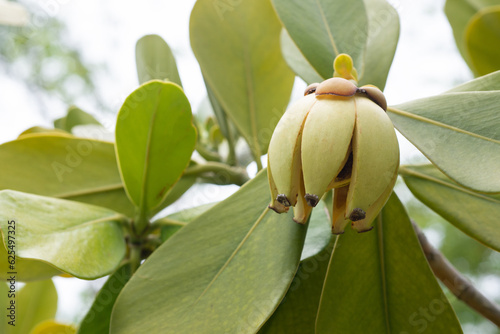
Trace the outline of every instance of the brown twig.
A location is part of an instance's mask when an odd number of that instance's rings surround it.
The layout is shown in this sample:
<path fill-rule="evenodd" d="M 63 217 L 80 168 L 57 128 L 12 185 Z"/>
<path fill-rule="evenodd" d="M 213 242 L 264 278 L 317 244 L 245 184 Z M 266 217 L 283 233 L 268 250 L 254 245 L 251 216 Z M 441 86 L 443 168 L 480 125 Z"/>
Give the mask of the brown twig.
<path fill-rule="evenodd" d="M 491 301 L 473 286 L 471 282 L 465 277 L 435 248 L 430 244 L 425 235 L 415 222 L 411 222 L 418 237 L 420 243 L 432 270 L 437 278 L 441 280 L 456 297 L 483 316 L 493 322 L 496 326 L 500 328 L 500 307 Z"/>

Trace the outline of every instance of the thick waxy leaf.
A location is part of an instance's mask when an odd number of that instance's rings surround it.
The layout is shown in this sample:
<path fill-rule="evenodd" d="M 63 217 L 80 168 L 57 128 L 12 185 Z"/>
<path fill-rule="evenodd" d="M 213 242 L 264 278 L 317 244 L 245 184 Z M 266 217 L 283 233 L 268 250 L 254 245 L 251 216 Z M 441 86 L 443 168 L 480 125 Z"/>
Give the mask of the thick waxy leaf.
<path fill-rule="evenodd" d="M 29 194 L 4 189 L 0 194 L 0 227 L 3 237 L 3 247 L 9 251 L 14 250 L 17 259 L 21 258 L 48 263 L 60 270 L 76 277 L 87 279 L 94 279 L 108 274 L 116 268 L 125 255 L 125 243 L 121 223 L 125 220 L 123 216 L 110 210 L 95 206 L 76 202 Z M 26 272 L 21 272 L 21 268 L 14 264 L 15 270 L 18 274 L 18 280 L 25 280 L 36 279 L 28 266 Z"/>
<path fill-rule="evenodd" d="M 330 257 L 336 238 L 332 238 L 330 244 L 320 252 L 313 256 L 302 261 L 289 289 L 284 299 L 276 311 L 259 332 L 259 334 L 302 334 L 315 332 L 315 323 L 323 285 Z"/>
<path fill-rule="evenodd" d="M 387 77 L 391 66 L 398 42 L 400 29 L 399 16 L 396 10 L 385 0 L 364 0 L 367 13 L 368 23 L 368 35 L 363 69 L 359 74 L 359 85 L 372 84 L 383 90 L 385 86 Z"/>
<path fill-rule="evenodd" d="M 496 217 L 500 217 L 500 195 L 487 195 L 474 192 L 459 186 L 444 175 L 432 165 L 427 165 L 423 166 L 406 166 L 399 170 L 406 183 L 415 196 L 425 204 L 471 237 L 500 252 L 500 223 Z"/>
<path fill-rule="evenodd" d="M 78 334 L 110 333 L 109 332 L 111 313 L 116 299 L 124 286 L 128 281 L 132 275 L 130 264 L 126 263 L 118 269 L 110 276 L 96 297 L 92 306 L 83 320 L 78 330 Z"/>
<path fill-rule="evenodd" d="M 301 257 L 301 260 L 311 257 L 317 254 L 326 247 L 331 238 L 331 220 L 324 202 L 320 201 L 311 214 L 307 233 Z"/>
<path fill-rule="evenodd" d="M 80 125 L 89 125 L 87 124 L 101 125 L 93 116 L 78 108 L 72 105 L 68 110 L 67 115 L 54 121 L 54 125 L 56 129 L 60 129 L 71 133 L 73 127 Z"/>
<path fill-rule="evenodd" d="M 482 75 L 490 73 L 494 71 L 500 70 L 500 41 L 500 5 L 485 8 L 474 15 L 468 24 L 465 37 L 465 42 L 471 63 L 477 75 Z"/>
<path fill-rule="evenodd" d="M 47 128 L 46 128 L 39 126 L 36 126 L 29 128 L 19 134 L 18 138 L 20 138 L 27 135 L 44 133 L 47 134 L 67 134 L 67 132 L 59 129 Z"/>
<path fill-rule="evenodd" d="M 290 36 L 307 60 L 321 77 L 326 79 L 332 77 L 333 71 L 333 61 L 338 54 L 347 53 L 354 59 L 354 65 L 358 71 L 362 71 L 364 63 L 363 59 L 368 35 L 368 20 L 363 0 L 350 1 L 348 7 L 344 2 L 323 0 L 271 0 L 279 17 Z"/>
<path fill-rule="evenodd" d="M 0 333 L 7 334 L 28 334 L 38 324 L 43 321 L 54 318 L 56 313 L 58 296 L 52 280 L 46 280 L 37 282 L 30 282 L 20 289 L 18 286 L 12 287 L 9 281 L 7 287 L 3 281 L 0 290 L 0 303 L 4 315 L 0 325 Z"/>
<path fill-rule="evenodd" d="M 141 216 L 150 216 L 163 201 L 169 190 L 177 181 L 188 164 L 195 145 L 196 137 L 196 131 L 192 123 L 192 117 L 190 105 L 181 88 L 177 84 L 152 81 L 141 86 L 128 97 L 119 112 L 116 130 L 116 151 L 123 180 L 129 197 L 138 208 Z"/>
<path fill-rule="evenodd" d="M 473 16 L 480 10 L 489 6 L 500 5 L 500 0 L 447 0 L 445 6 L 445 12 L 452 28 L 456 44 L 460 52 L 473 71 L 475 70 L 473 67 L 466 45 L 466 40 L 465 36 L 467 27 Z"/>
<path fill-rule="evenodd" d="M 389 108 L 388 112 L 396 128 L 442 171 L 457 182 L 469 188 L 483 192 L 500 192 L 500 135 L 500 115 L 498 102 L 500 98 L 500 90 L 490 90 L 489 86 L 495 89 L 500 83 L 500 72 L 495 72 L 486 78 L 473 81 L 444 94 L 412 101 Z"/>
<path fill-rule="evenodd" d="M 66 135 L 44 134 L 31 134 L 19 139 L 0 145 L 0 189 L 9 189 L 41 195 L 73 200 L 106 207 L 128 215 L 133 215 L 133 207 L 126 195 L 121 181 L 116 161 L 114 144 L 90 139 L 81 139 Z"/>
<path fill-rule="evenodd" d="M 205 212 L 217 203 L 210 203 L 199 206 L 179 211 L 157 220 L 153 223 L 161 226 L 161 238 L 162 242 L 166 241 L 170 237 L 179 230 L 186 225 Z"/>
<path fill-rule="evenodd" d="M 280 39 L 282 51 L 285 60 L 291 69 L 299 76 L 308 84 L 315 83 L 319 83 L 325 80 L 315 69 L 309 62 L 302 53 L 290 36 L 286 29 L 283 28 L 281 34 Z"/>
<path fill-rule="evenodd" d="M 206 81 L 224 110 L 248 143 L 256 159 L 266 152 L 273 130 L 284 111 L 289 99 L 294 80 L 294 76 L 282 58 L 279 40 L 281 26 L 271 5 L 268 0 L 240 1 L 236 4 L 227 4 L 221 1 L 198 0 L 193 9 L 190 21 L 190 31 L 191 45 L 200 65 Z"/>
<path fill-rule="evenodd" d="M 316 325 L 316 333 L 420 333 L 425 330 L 430 333 L 463 333 L 454 312 L 429 267 L 404 208 L 394 193 L 375 222 L 375 228 L 370 232 L 359 234 L 349 228 L 338 238 L 330 262 L 321 298 Z"/>
<path fill-rule="evenodd" d="M 267 209 L 270 199 L 266 170 L 245 185 L 231 197 L 215 206 L 183 228 L 156 250 L 138 270 L 120 294 L 114 308 L 111 323 L 111 333 L 161 332 L 166 333 L 255 333 L 275 309 L 285 294 L 297 268 L 307 227 L 293 222 L 291 212 L 279 215 Z"/>
<path fill-rule="evenodd" d="M 158 35 L 146 35 L 137 41 L 136 48 L 136 63 L 139 82 L 141 84 L 151 80 L 167 80 L 175 83 L 182 87 L 182 85 L 173 53 L 167 43 Z"/>

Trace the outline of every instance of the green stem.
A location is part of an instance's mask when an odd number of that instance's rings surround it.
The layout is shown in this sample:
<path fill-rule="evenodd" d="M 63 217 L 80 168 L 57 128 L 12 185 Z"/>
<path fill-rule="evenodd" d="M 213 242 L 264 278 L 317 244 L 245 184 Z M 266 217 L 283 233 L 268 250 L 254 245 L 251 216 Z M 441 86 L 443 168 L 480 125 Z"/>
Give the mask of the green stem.
<path fill-rule="evenodd" d="M 133 273 L 137 270 L 140 265 L 141 260 L 142 244 L 140 243 L 135 243 L 131 242 L 130 245 L 130 261 L 132 273 Z"/>
<path fill-rule="evenodd" d="M 241 185 L 249 180 L 246 170 L 240 167 L 233 167 L 223 163 L 215 162 L 206 162 L 208 163 L 192 166 L 186 169 L 184 173 L 185 176 L 189 176 L 208 177 L 214 179 L 216 184 L 232 184 Z"/>
<path fill-rule="evenodd" d="M 230 131 L 229 137 L 231 138 L 227 138 L 229 153 L 228 151 L 228 156 L 226 161 L 228 165 L 235 166 L 237 165 L 237 161 L 236 154 L 234 139 L 232 134 Z"/>
<path fill-rule="evenodd" d="M 212 161 L 221 162 L 222 160 L 221 156 L 216 152 L 212 151 L 207 148 L 202 144 L 201 143 L 197 143 L 196 146 L 196 150 L 204 159 L 208 161 Z"/>
<path fill-rule="evenodd" d="M 255 159 L 257 166 L 257 170 L 259 171 L 263 169 L 263 167 L 260 157 L 258 157 Z"/>

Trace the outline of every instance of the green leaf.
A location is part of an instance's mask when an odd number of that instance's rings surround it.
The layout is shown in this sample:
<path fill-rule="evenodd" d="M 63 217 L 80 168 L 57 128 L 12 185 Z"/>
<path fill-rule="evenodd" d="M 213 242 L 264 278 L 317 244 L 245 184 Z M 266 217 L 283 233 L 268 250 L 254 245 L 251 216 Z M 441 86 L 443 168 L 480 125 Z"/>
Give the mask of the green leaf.
<path fill-rule="evenodd" d="M 267 208 L 270 198 L 266 174 L 264 170 L 232 196 L 216 205 L 183 228 L 156 250 L 138 270 L 120 294 L 114 308 L 111 323 L 111 333 L 161 332 L 166 333 L 255 333 L 275 309 L 285 294 L 298 266 L 307 227 L 292 222 L 292 213 L 278 215 Z"/>
<path fill-rule="evenodd" d="M 494 217 L 500 217 L 500 195 L 487 195 L 473 192 L 457 185 L 431 165 L 423 166 L 406 166 L 401 168 L 400 172 L 409 188 L 416 197 L 426 205 L 468 235 L 486 245 L 500 252 L 500 226 L 498 222 Z"/>
<path fill-rule="evenodd" d="M 424 331 L 431 333 L 463 333 L 454 312 L 429 267 L 404 208 L 397 197 L 393 194 L 376 221 L 374 229 L 370 232 L 359 234 L 348 228 L 337 240 L 330 262 L 321 298 L 316 325 L 316 333 L 420 333 Z"/>
<path fill-rule="evenodd" d="M 32 282 L 28 283 L 20 289 L 9 287 L 5 290 L 6 285 L 2 283 L 0 299 L 0 304 L 4 315 L 0 324 L 0 332 L 6 334 L 24 334 L 29 333 L 36 325 L 45 320 L 54 318 L 56 313 L 58 296 L 52 280 L 43 280 L 45 281 Z M 13 322 L 15 326 L 9 325 L 9 322 L 14 320 L 8 316 L 12 313 L 8 308 L 12 305 L 15 307 L 15 321 Z M 13 292 L 15 296 L 9 297 Z"/>
<path fill-rule="evenodd" d="M 96 120 L 93 116 L 80 109 L 75 106 L 71 106 L 68 110 L 67 114 L 65 117 L 58 119 L 54 121 L 54 125 L 56 129 L 60 129 L 71 133 L 73 127 L 80 125 L 86 125 L 90 124 L 101 125 L 101 123 Z"/>
<path fill-rule="evenodd" d="M 330 240 L 332 235 L 331 232 L 331 220 L 324 202 L 321 200 L 311 214 L 308 228 L 303 250 L 301 256 L 301 260 L 311 257 L 318 253 L 326 247 Z"/>
<path fill-rule="evenodd" d="M 302 261 L 296 274 L 284 299 L 272 316 L 258 333 L 261 334 L 302 334 L 315 332 L 315 323 L 323 285 L 335 239 L 337 238 L 331 238 L 331 242 L 320 252 L 313 256 Z M 330 229 L 327 233 L 331 236 Z"/>
<path fill-rule="evenodd" d="M 325 80 L 315 69 L 309 62 L 302 53 L 295 43 L 291 38 L 288 32 L 283 28 L 281 32 L 280 40 L 283 56 L 290 68 L 308 84 L 315 83 L 319 83 Z"/>
<path fill-rule="evenodd" d="M 267 152 L 268 145 L 275 126 L 281 117 L 289 100 L 294 80 L 294 76 L 282 58 L 279 42 L 281 26 L 271 5 L 268 0 L 242 1 L 232 4 L 227 4 L 222 1 L 198 0 L 191 13 L 190 26 L 191 45 L 208 85 L 226 113 L 250 146 L 255 160 Z"/>
<path fill-rule="evenodd" d="M 210 203 L 187 209 L 179 211 L 157 220 L 153 223 L 161 226 L 161 241 L 164 242 L 183 227 L 205 212 L 209 209 L 213 207 L 216 203 Z"/>
<path fill-rule="evenodd" d="M 368 20 L 363 0 L 350 1 L 348 7 L 344 2 L 323 0 L 271 0 L 283 25 L 298 48 L 319 75 L 323 78 L 331 78 L 333 74 L 333 62 L 336 56 L 341 53 L 347 53 L 353 58 L 354 64 L 359 73 L 363 73 L 365 51 L 368 33 Z"/>
<path fill-rule="evenodd" d="M 146 35 L 137 41 L 136 48 L 136 63 L 139 82 L 141 84 L 151 80 L 167 80 L 175 83 L 182 87 L 182 85 L 173 53 L 167 43 L 158 35 Z"/>
<path fill-rule="evenodd" d="M 367 13 L 368 23 L 368 35 L 363 70 L 359 74 L 359 85 L 372 84 L 383 90 L 385 86 L 388 75 L 394 56 L 398 42 L 400 29 L 399 16 L 396 10 L 385 0 L 364 0 Z"/>
<path fill-rule="evenodd" d="M 106 207 L 130 216 L 134 213 L 133 206 L 125 193 L 117 166 L 114 144 L 97 140 L 76 138 L 68 135 L 42 134 L 33 134 L 24 136 L 17 140 L 5 143 L 0 146 L 0 189 L 9 189 L 41 195 L 67 199 Z"/>
<path fill-rule="evenodd" d="M 38 134 L 42 133 L 49 134 L 67 134 L 65 131 L 58 129 L 47 128 L 39 126 L 35 126 L 30 128 L 29 128 L 22 132 L 18 137 L 19 138 L 29 135 L 34 134 Z"/>
<path fill-rule="evenodd" d="M 180 87 L 173 83 L 166 83 L 159 81 L 152 81 L 141 86 L 128 96 L 119 112 L 116 130 L 116 151 L 123 181 L 129 197 L 139 210 L 140 217 L 150 216 L 164 200 L 169 190 L 179 179 L 181 174 L 188 164 L 196 142 L 196 132 L 192 122 L 192 116 L 189 102 Z"/>
<path fill-rule="evenodd" d="M 500 192 L 500 135 L 500 114 L 498 110 L 498 102 L 500 98 L 500 90 L 486 91 L 490 88 L 486 84 L 496 79 L 493 89 L 500 81 L 500 72 L 496 72 L 487 78 L 479 79 L 458 87 L 456 91 L 452 91 L 439 95 L 412 101 L 389 108 L 388 112 L 396 128 L 426 156 L 431 162 L 452 179 L 466 187 L 483 192 Z M 475 88 L 479 91 L 467 91 Z"/>
<path fill-rule="evenodd" d="M 497 46 L 500 45 L 500 5 L 485 8 L 478 12 L 472 17 L 467 26 L 465 36 L 465 43 L 470 58 L 471 64 L 477 75 L 484 75 L 500 69 L 500 48 Z"/>
<path fill-rule="evenodd" d="M 0 229 L 2 233 L 5 247 L 13 246 L 17 258 L 36 260 L 48 263 L 60 270 L 74 276 L 85 279 L 94 279 L 108 274 L 116 268 L 125 255 L 125 243 L 122 228 L 124 217 L 110 210 L 96 206 L 64 200 L 23 193 L 10 190 L 2 190 L 0 194 Z M 23 272 L 16 266 L 19 280 L 32 278 L 32 272 Z M 15 223 L 9 224 L 13 219 Z"/>
<path fill-rule="evenodd" d="M 466 46 L 466 40 L 465 36 L 466 32 L 466 28 L 472 18 L 477 12 L 483 8 L 500 4 L 500 0 L 447 0 L 444 9 L 453 31 L 456 44 L 462 56 L 472 70 L 474 70 Z"/>
<path fill-rule="evenodd" d="M 126 263 L 116 270 L 108 279 L 97 295 L 90 309 L 87 313 L 80 326 L 77 333 L 80 334 L 109 333 L 111 313 L 116 299 L 121 291 L 132 275 L 130 264 Z"/>

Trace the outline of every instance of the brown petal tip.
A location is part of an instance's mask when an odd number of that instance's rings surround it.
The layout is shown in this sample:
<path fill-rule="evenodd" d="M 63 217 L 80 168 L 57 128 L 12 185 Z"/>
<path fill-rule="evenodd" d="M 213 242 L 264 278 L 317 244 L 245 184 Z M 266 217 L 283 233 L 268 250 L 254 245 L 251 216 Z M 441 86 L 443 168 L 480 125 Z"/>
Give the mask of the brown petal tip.
<path fill-rule="evenodd" d="M 357 221 L 364 219 L 366 216 L 366 212 L 359 208 L 354 208 L 356 209 L 353 209 L 349 216 L 349 219 L 354 222 Z"/>
<path fill-rule="evenodd" d="M 288 208 L 283 209 L 285 210 L 280 210 L 277 208 L 271 205 L 268 205 L 268 208 L 279 214 L 286 212 L 288 212 Z"/>
<path fill-rule="evenodd" d="M 363 94 L 365 95 L 372 101 L 378 105 L 385 111 L 387 111 L 387 102 L 385 97 L 381 90 L 374 86 L 364 86 L 360 88 L 358 88 L 357 93 Z"/>
<path fill-rule="evenodd" d="M 286 207 L 290 207 L 291 205 L 290 201 L 289 200 L 285 194 L 281 194 L 277 195 L 276 201 L 280 203 Z"/>
<path fill-rule="evenodd" d="M 307 203 L 310 207 L 314 207 L 318 204 L 319 200 L 319 197 L 317 195 L 311 194 L 307 194 L 303 197 L 305 198 Z"/>
<path fill-rule="evenodd" d="M 371 231 L 373 228 L 373 226 L 372 226 L 368 228 L 363 230 L 357 230 L 358 233 L 363 233 Z"/>
<path fill-rule="evenodd" d="M 298 224 L 303 225 L 307 222 L 306 221 L 298 220 L 300 219 L 293 218 L 293 221 Z"/>

